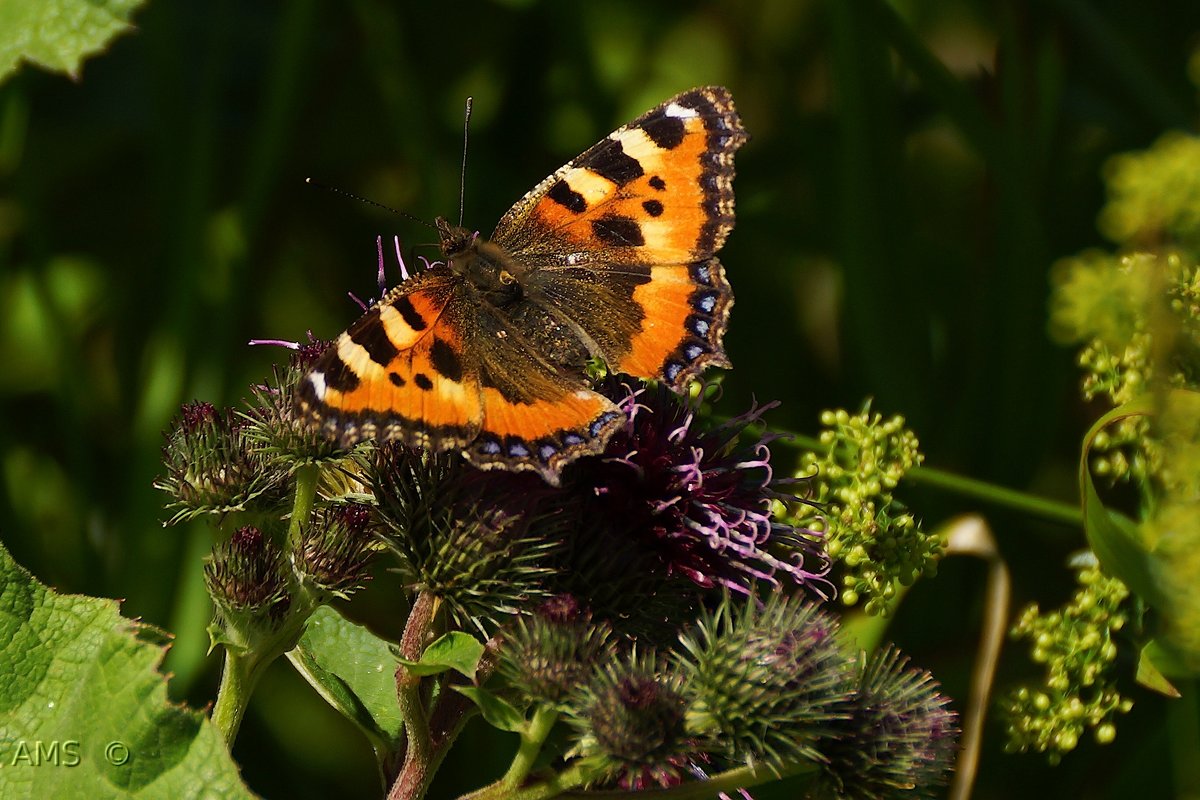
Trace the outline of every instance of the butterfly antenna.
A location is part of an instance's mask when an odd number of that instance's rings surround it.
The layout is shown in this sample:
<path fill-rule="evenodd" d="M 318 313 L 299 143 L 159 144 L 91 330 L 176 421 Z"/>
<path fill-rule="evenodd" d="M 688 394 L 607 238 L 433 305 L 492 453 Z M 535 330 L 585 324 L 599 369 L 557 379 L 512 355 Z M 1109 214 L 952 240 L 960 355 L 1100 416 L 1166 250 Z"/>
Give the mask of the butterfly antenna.
<path fill-rule="evenodd" d="M 473 97 L 467 96 L 465 106 L 463 148 L 462 165 L 460 175 L 460 213 L 457 226 L 461 227 L 463 223 L 465 200 L 465 186 L 468 142 L 469 136 L 469 125 L 473 104 Z"/>
<path fill-rule="evenodd" d="M 369 199 L 345 190 L 318 182 L 312 178 L 306 178 L 305 182 L 310 185 L 387 211 L 393 213 L 431 228 L 437 228 L 427 221 L 408 213 Z"/>

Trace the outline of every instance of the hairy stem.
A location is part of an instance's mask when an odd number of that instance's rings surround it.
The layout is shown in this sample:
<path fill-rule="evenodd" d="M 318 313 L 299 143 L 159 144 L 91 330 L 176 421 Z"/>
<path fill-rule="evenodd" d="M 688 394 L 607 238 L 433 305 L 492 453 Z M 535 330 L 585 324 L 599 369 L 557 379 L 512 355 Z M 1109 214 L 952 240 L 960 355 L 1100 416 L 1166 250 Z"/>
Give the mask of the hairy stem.
<path fill-rule="evenodd" d="M 227 747 L 231 749 L 235 740 L 255 685 L 262 671 L 258 666 L 257 660 L 253 655 L 240 656 L 226 649 L 221 680 L 217 698 L 211 714 L 211 719 L 221 733 Z"/>
<path fill-rule="evenodd" d="M 396 678 L 398 700 L 406 731 L 407 743 L 404 762 L 388 795 L 388 800 L 420 800 L 427 791 L 444 749 L 439 753 L 431 737 L 428 713 L 422 698 L 422 679 L 402 665 L 397 667 Z M 410 612 L 400 644 L 401 657 L 410 661 L 419 661 L 426 645 L 431 638 L 438 602 L 434 595 L 424 592 L 417 596 Z"/>

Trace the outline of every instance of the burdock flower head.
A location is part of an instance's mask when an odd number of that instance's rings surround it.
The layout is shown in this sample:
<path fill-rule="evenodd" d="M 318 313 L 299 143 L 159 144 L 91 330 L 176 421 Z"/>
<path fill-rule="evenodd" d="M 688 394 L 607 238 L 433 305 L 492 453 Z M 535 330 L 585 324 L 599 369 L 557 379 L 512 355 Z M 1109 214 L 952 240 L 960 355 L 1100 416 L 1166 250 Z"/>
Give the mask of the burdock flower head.
<path fill-rule="evenodd" d="M 230 512 L 245 510 L 252 505 L 271 506 L 283 501 L 285 472 L 275 469 L 248 438 L 246 420 L 233 409 L 218 409 L 208 402 L 197 401 L 183 406 L 173 429 L 167 433 L 163 456 L 166 474 L 155 480 L 154 486 L 173 497 L 167 508 L 175 512 L 166 524 L 173 524 L 206 514 L 224 515 Z"/>
<path fill-rule="evenodd" d="M 775 478 L 768 443 L 777 437 L 751 428 L 773 404 L 754 408 L 740 416 L 717 425 L 697 418 L 700 396 L 682 399 L 661 385 L 642 384 L 627 378 L 609 380 L 599 388 L 620 405 L 627 417 L 626 425 L 615 433 L 601 458 L 579 462 L 576 474 L 581 487 L 591 492 L 584 520 L 645 539 L 669 574 L 682 574 L 702 588 L 723 586 L 746 594 L 757 580 L 779 585 L 782 577 L 798 584 L 817 584 L 818 592 L 827 568 L 817 535 L 773 518 L 772 505 L 796 502 L 792 479 Z"/>

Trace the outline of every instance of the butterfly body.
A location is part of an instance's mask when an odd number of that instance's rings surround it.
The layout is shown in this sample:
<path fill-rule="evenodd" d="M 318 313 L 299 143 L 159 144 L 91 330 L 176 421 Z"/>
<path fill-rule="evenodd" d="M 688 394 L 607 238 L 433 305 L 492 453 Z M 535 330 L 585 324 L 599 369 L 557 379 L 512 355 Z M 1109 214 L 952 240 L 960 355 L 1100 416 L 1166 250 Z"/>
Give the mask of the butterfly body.
<path fill-rule="evenodd" d="M 443 260 L 398 285 L 334 341 L 299 384 L 298 397 L 300 416 L 345 444 L 371 437 L 439 450 L 459 448 L 477 466 L 536 471 L 555 484 L 563 466 L 582 455 L 599 452 L 624 418 L 612 401 L 587 387 L 586 362 L 597 358 L 613 371 L 662 380 L 679 391 L 708 365 L 729 366 L 721 343 L 733 297 L 716 254 L 733 224 L 732 154 L 747 139 L 727 92 L 717 86 L 683 93 L 621 128 L 544 180 L 504 215 L 490 239 L 438 219 Z"/>

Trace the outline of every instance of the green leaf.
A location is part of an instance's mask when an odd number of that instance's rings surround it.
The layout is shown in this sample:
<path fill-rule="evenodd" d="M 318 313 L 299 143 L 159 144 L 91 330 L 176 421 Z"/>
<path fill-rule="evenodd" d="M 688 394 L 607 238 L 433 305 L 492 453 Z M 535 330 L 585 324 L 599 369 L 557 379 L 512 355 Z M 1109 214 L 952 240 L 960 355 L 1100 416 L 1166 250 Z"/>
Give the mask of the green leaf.
<path fill-rule="evenodd" d="M 289 660 L 328 703 L 363 730 L 380 757 L 393 753 L 402 741 L 403 721 L 398 703 L 395 679 L 396 661 L 391 652 L 389 643 L 376 636 L 365 627 L 349 622 L 330 606 L 321 606 L 308 620 L 306 629 L 296 648 L 288 653 Z"/>
<path fill-rule="evenodd" d="M 484 645 L 472 636 L 463 632 L 453 631 L 440 637 L 428 646 L 419 661 L 414 662 L 402 658 L 398 660 L 414 675 L 423 676 L 431 675 L 452 669 L 473 680 L 480 660 L 484 652 Z"/>
<path fill-rule="evenodd" d="M 1180 677 L 1191 677 L 1178 661 L 1166 651 L 1157 640 L 1152 640 L 1141 650 L 1136 676 L 1138 683 L 1167 697 L 1178 698 L 1182 695 L 1163 673 L 1176 675 Z"/>
<path fill-rule="evenodd" d="M 487 723 L 498 729 L 511 732 L 520 732 L 525 728 L 526 724 L 524 717 L 517 709 L 506 701 L 488 691 L 476 687 L 460 686 L 452 686 L 452 688 L 470 699 L 480 708 L 482 715 Z"/>
<path fill-rule="evenodd" d="M 129 20 L 133 12 L 142 4 L 143 0 L 6 0 L 0 3 L 0 80 L 15 70 L 21 61 L 28 61 L 51 71 L 63 72 L 77 79 L 82 59 L 105 49 L 114 37 L 132 29 Z"/>
<path fill-rule="evenodd" d="M 0 545 L 0 798 L 87 797 L 91 798 L 200 797 L 251 798 L 216 729 L 202 713 L 168 702 L 165 678 L 156 671 L 164 655 L 163 632 L 120 616 L 117 601 L 56 593 L 34 580 Z"/>
<path fill-rule="evenodd" d="M 1108 425 L 1122 418 L 1151 414 L 1154 407 L 1149 399 L 1140 399 L 1114 409 L 1101 417 L 1085 435 L 1079 468 L 1080 491 L 1083 502 L 1085 531 L 1090 545 L 1106 572 L 1117 577 L 1152 607 L 1162 608 L 1165 600 L 1158 582 L 1154 577 L 1153 557 L 1141 539 L 1136 523 L 1123 515 L 1105 508 L 1096 489 L 1088 464 L 1091 447 L 1096 435 Z"/>

